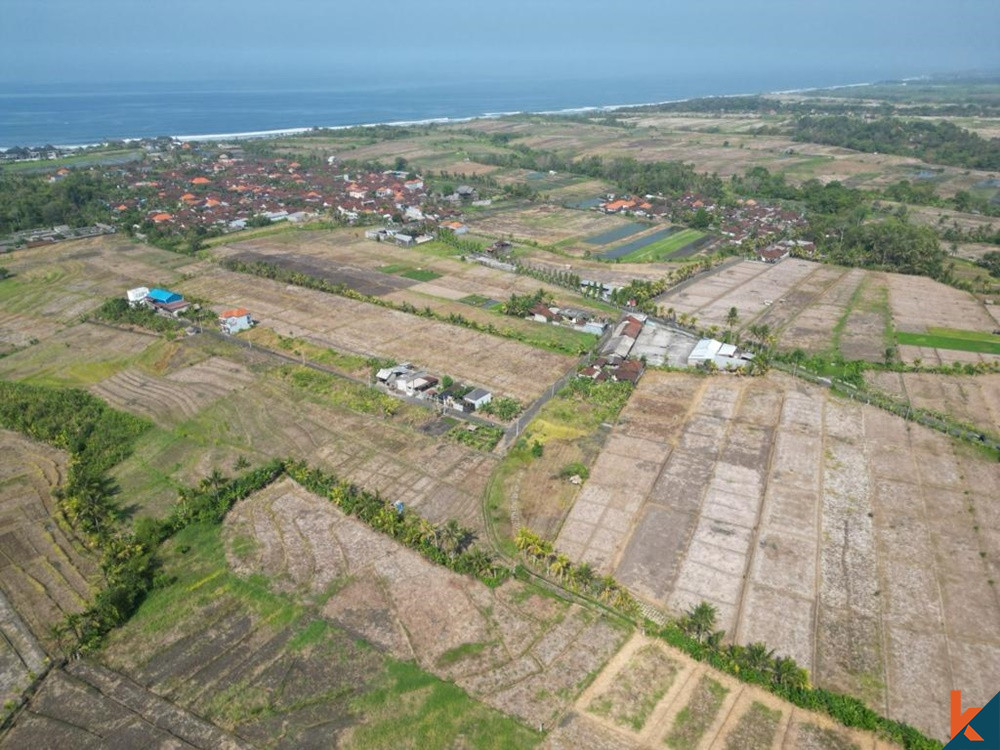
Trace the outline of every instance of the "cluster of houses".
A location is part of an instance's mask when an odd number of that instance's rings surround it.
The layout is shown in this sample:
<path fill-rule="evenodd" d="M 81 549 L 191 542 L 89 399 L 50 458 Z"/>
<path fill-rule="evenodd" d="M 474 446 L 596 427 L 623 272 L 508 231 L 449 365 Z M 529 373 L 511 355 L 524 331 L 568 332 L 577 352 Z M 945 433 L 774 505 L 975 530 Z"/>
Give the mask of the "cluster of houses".
<path fill-rule="evenodd" d="M 615 326 L 607 340 L 602 345 L 598 356 L 594 362 L 579 372 L 579 377 L 589 378 L 599 381 L 627 381 L 636 385 L 646 366 L 641 358 L 629 357 L 640 335 L 647 320 L 647 316 L 640 314 L 630 314 L 623 317 Z"/>
<path fill-rule="evenodd" d="M 106 170 L 126 185 L 126 197 L 111 207 L 119 216 L 151 222 L 161 231 L 183 231 L 195 227 L 233 232 L 261 220 L 303 222 L 324 213 L 334 212 L 351 223 L 365 215 L 398 222 L 453 219 L 459 213 L 458 204 L 476 197 L 474 189 L 463 186 L 464 191 L 433 200 L 422 177 L 399 171 L 345 173 L 338 168 L 335 156 L 328 161 L 306 165 L 289 158 L 247 156 L 238 148 L 224 145 L 211 148 L 182 143 L 180 148 L 189 147 L 188 160 L 184 166 L 168 166 L 164 163 L 123 165 Z"/>
<path fill-rule="evenodd" d="M 161 315 L 174 318 L 178 318 L 192 306 L 181 294 L 168 289 L 158 288 L 137 287 L 126 291 L 126 300 L 131 307 L 146 307 Z M 219 327 L 222 332 L 231 335 L 253 327 L 255 322 L 249 310 L 241 307 L 222 311 L 218 318 Z"/>
<path fill-rule="evenodd" d="M 435 234 L 424 231 L 424 224 L 411 223 L 394 228 L 378 228 L 366 230 L 364 235 L 368 239 L 383 242 L 392 242 L 404 247 L 409 247 L 426 243 L 435 239 Z"/>
<path fill-rule="evenodd" d="M 409 362 L 380 369 L 376 375 L 377 382 L 391 392 L 397 392 L 405 396 L 437 402 L 447 408 L 463 412 L 474 412 L 492 401 L 492 393 L 486 389 L 467 386 L 455 383 L 445 386 L 442 379 L 416 367 Z"/>
<path fill-rule="evenodd" d="M 570 327 L 576 330 L 601 336 L 608 326 L 608 320 L 594 317 L 591 312 L 569 307 L 559 307 L 538 302 L 529 311 L 527 319 L 539 322 Z"/>

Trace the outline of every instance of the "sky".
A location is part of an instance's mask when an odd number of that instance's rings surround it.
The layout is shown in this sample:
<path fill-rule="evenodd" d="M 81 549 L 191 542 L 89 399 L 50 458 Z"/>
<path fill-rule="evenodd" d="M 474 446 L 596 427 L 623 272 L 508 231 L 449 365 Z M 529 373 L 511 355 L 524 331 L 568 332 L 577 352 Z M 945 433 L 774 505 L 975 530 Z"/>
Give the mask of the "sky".
<path fill-rule="evenodd" d="M 853 81 L 975 70 L 1000 70 L 1000 2 L 993 0 L 663 0 L 636 4 L 589 0 L 463 0 L 379 0 L 268 0 L 0 0 L 0 84 L 130 83 L 140 81 L 195 82 L 232 80 L 378 82 L 404 83 L 433 77 L 448 81 L 469 76 L 518 80 L 575 78 L 598 80 L 636 73 L 641 75 L 724 74 L 729 70 L 765 76 L 787 68 L 819 74 L 835 71 Z"/>

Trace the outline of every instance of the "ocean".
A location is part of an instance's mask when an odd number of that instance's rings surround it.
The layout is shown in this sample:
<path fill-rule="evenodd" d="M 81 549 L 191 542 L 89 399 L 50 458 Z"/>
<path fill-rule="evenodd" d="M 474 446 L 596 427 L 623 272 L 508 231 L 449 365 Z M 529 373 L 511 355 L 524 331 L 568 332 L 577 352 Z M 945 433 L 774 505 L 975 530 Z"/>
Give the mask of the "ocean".
<path fill-rule="evenodd" d="M 710 78 L 678 74 L 669 77 L 636 74 L 567 80 L 539 77 L 515 80 L 499 78 L 432 80 L 408 86 L 381 82 L 315 81 L 204 81 L 200 82 L 57 85 L 0 84 L 0 147 L 91 144 L 117 139 L 163 136 L 196 136 L 257 133 L 287 129 L 457 119 L 514 112 L 564 111 L 590 107 L 651 103 L 697 97 L 833 86 L 866 80 L 825 72 L 813 73 L 791 70 L 764 77 L 743 75 L 738 72 Z"/>

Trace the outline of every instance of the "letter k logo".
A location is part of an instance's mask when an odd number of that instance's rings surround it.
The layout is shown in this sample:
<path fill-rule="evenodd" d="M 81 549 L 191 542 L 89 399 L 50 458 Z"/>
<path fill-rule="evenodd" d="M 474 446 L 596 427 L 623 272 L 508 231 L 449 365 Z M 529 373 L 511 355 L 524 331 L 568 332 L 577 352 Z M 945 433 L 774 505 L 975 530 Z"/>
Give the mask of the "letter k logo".
<path fill-rule="evenodd" d="M 950 717 L 951 721 L 951 736 L 953 739 L 958 736 L 959 732 L 963 731 L 967 739 L 971 741 L 982 742 L 983 739 L 972 727 L 968 726 L 969 722 L 982 710 L 981 707 L 970 707 L 963 714 L 961 706 L 961 690 L 952 690 L 951 695 Z"/>

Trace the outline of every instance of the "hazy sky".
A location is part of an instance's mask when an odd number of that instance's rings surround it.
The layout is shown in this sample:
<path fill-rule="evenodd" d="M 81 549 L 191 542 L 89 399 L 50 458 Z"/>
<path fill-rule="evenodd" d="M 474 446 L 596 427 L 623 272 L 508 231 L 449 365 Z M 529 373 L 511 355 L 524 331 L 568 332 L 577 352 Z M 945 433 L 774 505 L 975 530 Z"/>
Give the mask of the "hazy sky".
<path fill-rule="evenodd" d="M 659 75 L 736 70 L 764 75 L 774 70 L 835 71 L 862 79 L 1000 67 L 1000 1 L 989 0 L 658 0 L 639 4 L 589 0 L 465 0 L 381 1 L 307 0 L 0 0 L 0 83 L 38 83 L 214 80 L 240 78 L 382 81 L 398 83 L 431 75 L 446 78 L 467 75 L 513 79 L 614 77 L 633 70 Z"/>

